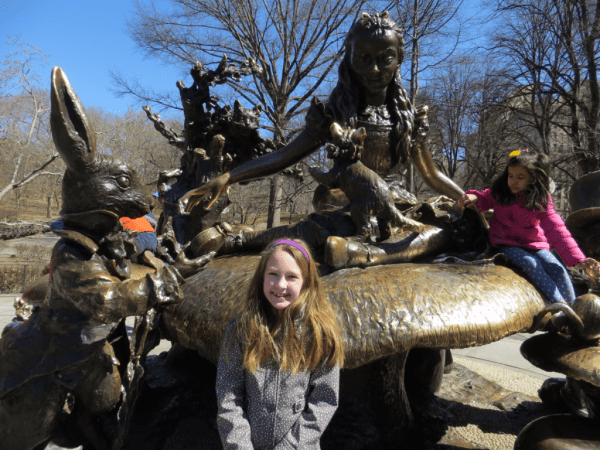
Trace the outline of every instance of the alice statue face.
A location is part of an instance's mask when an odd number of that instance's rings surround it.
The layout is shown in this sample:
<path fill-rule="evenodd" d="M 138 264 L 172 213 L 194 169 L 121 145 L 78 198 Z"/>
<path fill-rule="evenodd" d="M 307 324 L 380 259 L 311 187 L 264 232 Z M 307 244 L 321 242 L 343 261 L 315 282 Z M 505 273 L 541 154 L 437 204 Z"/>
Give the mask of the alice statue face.
<path fill-rule="evenodd" d="M 351 41 L 350 56 L 350 66 L 355 78 L 366 91 L 367 98 L 370 96 L 383 97 L 383 99 L 379 98 L 379 100 L 384 101 L 387 87 L 394 77 L 397 67 L 400 62 L 399 48 L 400 43 L 395 33 L 389 30 L 385 30 L 380 33 L 363 33 L 359 34 Z"/>

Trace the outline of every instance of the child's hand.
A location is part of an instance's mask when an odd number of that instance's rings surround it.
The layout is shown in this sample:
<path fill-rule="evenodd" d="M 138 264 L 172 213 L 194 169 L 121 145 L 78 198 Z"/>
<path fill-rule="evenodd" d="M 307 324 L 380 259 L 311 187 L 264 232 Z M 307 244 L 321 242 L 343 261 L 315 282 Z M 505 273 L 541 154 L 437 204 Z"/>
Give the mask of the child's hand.
<path fill-rule="evenodd" d="M 468 207 L 469 206 L 474 205 L 477 200 L 477 196 L 473 194 L 465 194 L 460 198 L 458 203 L 460 208 Z"/>
<path fill-rule="evenodd" d="M 586 259 L 576 264 L 575 268 L 576 267 L 580 269 L 596 271 L 596 272 L 600 272 L 600 263 L 594 259 L 592 258 L 586 258 Z"/>

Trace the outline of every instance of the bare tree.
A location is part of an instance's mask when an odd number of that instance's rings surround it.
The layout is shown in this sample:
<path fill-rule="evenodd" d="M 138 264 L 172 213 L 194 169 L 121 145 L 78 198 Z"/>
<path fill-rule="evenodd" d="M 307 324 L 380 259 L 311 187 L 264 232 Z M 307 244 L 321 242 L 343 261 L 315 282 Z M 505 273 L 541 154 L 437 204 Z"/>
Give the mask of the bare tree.
<path fill-rule="evenodd" d="M 152 4 L 137 2 L 135 17 L 129 24 L 130 35 L 139 47 L 149 56 L 188 67 L 200 59 L 205 65 L 218 64 L 226 53 L 229 62 L 239 65 L 252 57 L 263 70 L 240 83 L 229 84 L 236 94 L 252 104 L 262 103 L 267 122 L 260 124 L 272 133 L 275 140 L 281 142 L 286 140 L 291 118 L 305 111 L 308 99 L 318 92 L 341 55 L 343 36 L 363 5 L 363 0 L 306 0 L 299 2 L 280 0 L 255 2 L 247 0 L 232 2 L 221 0 L 172 0 L 173 8 L 172 12 L 160 11 Z M 138 93 L 131 82 L 115 74 L 114 79 L 121 93 Z"/>
<path fill-rule="evenodd" d="M 559 65 L 567 63 L 558 58 L 561 52 L 560 45 L 552 37 L 553 24 L 546 11 L 551 5 L 551 0 L 535 0 L 516 8 L 507 3 L 498 7 L 502 14 L 498 29 L 492 39 L 498 54 L 502 55 L 507 75 L 513 80 L 513 91 L 508 94 L 504 105 L 509 113 L 518 118 L 522 141 L 529 147 L 549 154 L 549 137 L 552 121 L 552 116 L 558 113 L 558 99 L 553 93 L 552 80 L 540 66 L 547 64 L 555 71 L 559 70 Z"/>
<path fill-rule="evenodd" d="M 462 25 L 457 19 L 462 0 L 394 0 L 387 6 L 395 11 L 399 18 L 398 23 L 404 30 L 406 38 L 406 48 L 408 64 L 408 72 L 406 76 L 409 83 L 409 95 L 411 101 L 414 105 L 419 94 L 421 74 L 444 61 L 453 53 L 461 40 L 462 30 Z M 410 192 L 415 192 L 414 179 L 414 171 L 412 165 L 408 167 L 407 178 L 407 187 Z M 444 48 L 444 52 L 440 52 L 440 48 Z"/>
<path fill-rule="evenodd" d="M 532 147 L 550 154 L 551 130 L 558 128 L 566 132 L 570 137 L 574 151 L 572 155 L 565 155 L 564 162 L 574 158 L 583 174 L 600 168 L 599 143 L 597 133 L 600 122 L 600 87 L 598 81 L 598 60 L 600 44 L 600 8 L 595 0 L 530 0 L 524 1 L 496 0 L 496 10 L 500 19 L 499 27 L 494 39 L 495 47 L 504 54 L 508 69 L 516 83 L 522 85 L 514 96 L 521 98 L 521 102 L 513 102 L 513 106 L 519 104 L 521 120 L 527 121 L 538 134 L 537 140 L 531 140 Z"/>
<path fill-rule="evenodd" d="M 145 183 L 155 185 L 160 171 L 178 166 L 181 153 L 177 148 L 169 144 L 154 128 L 153 124 L 147 120 L 146 114 L 141 111 L 137 112 L 130 108 L 122 114 L 113 114 L 96 107 L 90 107 L 87 111 L 97 136 L 98 148 L 102 151 L 118 157 L 137 170 Z M 171 120 L 167 120 L 167 126 L 174 128 L 181 127 L 181 124 Z"/>
<path fill-rule="evenodd" d="M 247 225 L 255 225 L 259 219 L 266 217 L 268 213 L 269 201 L 268 195 L 265 195 L 269 190 L 270 181 L 264 179 L 244 186 L 236 185 L 232 186 L 232 204 L 230 208 L 232 211 L 232 220 Z"/>
<path fill-rule="evenodd" d="M 409 82 L 409 90 L 410 100 L 414 104 L 419 93 L 420 85 L 420 74 L 446 61 L 455 51 L 462 38 L 462 23 L 458 19 L 459 10 L 463 2 L 462 0 L 395 0 L 394 5 L 400 20 L 399 24 L 405 29 L 407 57 L 410 62 L 407 78 Z M 445 48 L 441 53 L 440 48 Z"/>
<path fill-rule="evenodd" d="M 464 156 L 464 168 L 461 179 L 464 188 L 484 189 L 490 186 L 492 182 L 505 166 L 508 151 L 517 148 L 520 141 L 520 135 L 515 127 L 515 121 L 513 116 L 506 114 L 504 103 L 507 93 L 511 92 L 512 85 L 502 72 L 497 70 L 497 65 L 492 61 L 479 63 L 481 74 L 473 86 L 473 99 L 471 113 L 471 119 L 474 123 L 475 131 L 467 137 Z"/>
<path fill-rule="evenodd" d="M 422 91 L 421 100 L 432 105 L 429 115 L 430 121 L 430 150 L 440 170 L 466 188 L 480 188 L 487 188 L 504 167 L 508 150 L 517 148 L 521 141 L 514 115 L 506 113 L 506 99 L 512 100 L 513 84 L 498 67 L 497 63 L 488 56 L 462 56 L 452 58 L 434 71 L 434 81 Z"/>
<path fill-rule="evenodd" d="M 466 150 L 468 137 L 475 132 L 477 123 L 475 119 L 476 101 L 476 86 L 479 79 L 479 67 L 473 58 L 463 56 L 453 58 L 441 68 L 435 71 L 436 77 L 431 89 L 432 95 L 432 100 L 435 105 L 435 117 L 432 121 L 432 151 L 439 153 L 438 159 L 440 168 L 449 178 L 454 179 L 462 163 L 463 157 Z"/>
<path fill-rule="evenodd" d="M 0 97 L 0 146 L 2 150 L 3 168 L 9 168 L 10 174 L 7 179 L 3 180 L 4 187 L 0 189 L 0 200 L 9 192 L 17 190 L 40 176 L 62 176 L 63 172 L 57 166 L 55 162 L 59 157 L 53 146 L 49 131 L 48 119 L 49 105 L 49 93 L 38 86 L 39 77 L 35 70 L 36 64 L 46 64 L 46 58 L 39 49 L 29 44 L 21 43 L 16 36 L 7 43 L 19 49 L 6 55 L 0 75 L 0 86 L 3 90 Z"/>

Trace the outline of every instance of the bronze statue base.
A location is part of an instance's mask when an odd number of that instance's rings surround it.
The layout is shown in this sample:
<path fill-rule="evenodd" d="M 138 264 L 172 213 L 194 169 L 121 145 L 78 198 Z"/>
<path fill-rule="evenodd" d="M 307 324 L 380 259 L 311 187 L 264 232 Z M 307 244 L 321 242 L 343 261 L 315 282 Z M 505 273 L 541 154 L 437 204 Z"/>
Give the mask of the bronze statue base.
<path fill-rule="evenodd" d="M 368 367 L 342 371 L 341 404 L 321 441 L 321 449 L 326 450 L 396 449 L 423 450 L 490 448 L 503 450 L 507 447 L 477 445 L 476 437 L 471 437 L 465 431 L 475 427 L 489 443 L 501 440 L 514 440 L 519 432 L 528 423 L 548 413 L 538 399 L 519 393 L 509 392 L 498 385 L 457 364 L 452 374 L 445 376 L 439 392 L 435 395 L 424 389 L 410 390 L 408 399 L 414 411 L 414 423 L 412 429 L 397 429 L 390 434 L 388 418 L 378 400 L 369 395 L 376 387 L 370 377 Z M 136 412 L 123 450 L 211 450 L 221 448 L 216 425 L 217 402 L 214 390 L 216 367 L 191 351 L 175 346 L 170 353 L 150 357 L 147 364 L 146 385 L 136 406 Z M 499 405 L 503 410 L 491 405 Z"/>

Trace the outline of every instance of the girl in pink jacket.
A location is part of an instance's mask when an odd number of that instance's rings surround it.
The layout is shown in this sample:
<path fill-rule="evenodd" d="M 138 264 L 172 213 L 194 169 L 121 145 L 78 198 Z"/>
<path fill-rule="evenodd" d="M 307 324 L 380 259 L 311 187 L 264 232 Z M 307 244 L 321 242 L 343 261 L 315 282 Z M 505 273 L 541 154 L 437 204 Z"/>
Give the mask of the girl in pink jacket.
<path fill-rule="evenodd" d="M 567 270 L 549 250 L 551 244 L 560 255 L 566 265 L 586 269 L 599 270 L 600 264 L 592 258 L 586 258 L 569 232 L 560 216 L 555 212 L 550 194 L 549 161 L 545 154 L 517 150 L 510 154 L 506 169 L 493 183 L 491 189 L 487 189 L 482 192 L 474 190 L 467 191 L 458 202 L 461 207 L 474 205 L 481 213 L 494 208 L 494 214 L 490 222 L 490 241 L 515 264 L 526 272 L 532 283 L 542 291 L 553 303 L 560 302 L 572 304 L 575 299 L 574 289 Z"/>

